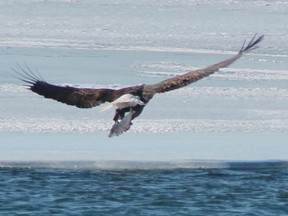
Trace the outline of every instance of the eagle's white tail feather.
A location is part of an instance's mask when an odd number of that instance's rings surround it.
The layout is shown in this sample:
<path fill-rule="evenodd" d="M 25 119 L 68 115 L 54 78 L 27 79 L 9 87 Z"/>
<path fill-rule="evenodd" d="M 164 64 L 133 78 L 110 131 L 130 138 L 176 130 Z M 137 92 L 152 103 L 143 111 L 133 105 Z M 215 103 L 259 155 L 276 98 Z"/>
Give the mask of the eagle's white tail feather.
<path fill-rule="evenodd" d="M 106 111 L 110 109 L 114 106 L 112 103 L 106 103 L 104 104 L 103 104 L 100 110 L 100 112 L 102 112 Z"/>
<path fill-rule="evenodd" d="M 145 105 L 145 103 L 140 100 L 138 96 L 136 96 L 129 94 L 125 94 L 123 95 L 114 101 L 110 103 L 105 103 L 100 110 L 100 112 L 102 112 L 107 110 L 113 107 L 117 107 L 121 109 L 127 107 L 133 107 L 137 105 L 137 104 L 141 105 Z"/>

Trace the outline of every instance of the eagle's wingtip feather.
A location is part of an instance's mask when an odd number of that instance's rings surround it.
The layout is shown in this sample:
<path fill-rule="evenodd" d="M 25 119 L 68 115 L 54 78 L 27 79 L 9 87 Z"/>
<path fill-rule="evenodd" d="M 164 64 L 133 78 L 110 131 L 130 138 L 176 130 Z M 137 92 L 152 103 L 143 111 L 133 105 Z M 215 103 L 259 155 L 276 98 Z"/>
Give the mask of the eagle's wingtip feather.
<path fill-rule="evenodd" d="M 257 48 L 257 46 L 256 45 L 261 42 L 264 38 L 264 34 L 263 34 L 258 37 L 257 38 L 257 34 L 255 34 L 246 46 L 246 39 L 244 42 L 239 52 L 239 54 L 240 54 L 251 51 L 252 50 Z"/>

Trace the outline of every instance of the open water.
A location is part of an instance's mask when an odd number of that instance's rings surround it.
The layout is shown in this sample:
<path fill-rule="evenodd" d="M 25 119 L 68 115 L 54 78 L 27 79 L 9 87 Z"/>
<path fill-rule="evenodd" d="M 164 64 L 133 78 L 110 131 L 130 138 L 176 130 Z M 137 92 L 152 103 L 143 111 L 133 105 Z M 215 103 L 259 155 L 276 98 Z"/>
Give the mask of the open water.
<path fill-rule="evenodd" d="M 112 170 L 80 169 L 67 169 L 35 168 L 21 166 L 23 167 L 5 167 L 0 169 L 0 215 L 80 215 L 84 216 L 97 215 L 201 215 L 262 215 L 287 215 L 288 211 L 288 171 L 287 167 L 275 167 L 204 169 L 188 169 Z"/>

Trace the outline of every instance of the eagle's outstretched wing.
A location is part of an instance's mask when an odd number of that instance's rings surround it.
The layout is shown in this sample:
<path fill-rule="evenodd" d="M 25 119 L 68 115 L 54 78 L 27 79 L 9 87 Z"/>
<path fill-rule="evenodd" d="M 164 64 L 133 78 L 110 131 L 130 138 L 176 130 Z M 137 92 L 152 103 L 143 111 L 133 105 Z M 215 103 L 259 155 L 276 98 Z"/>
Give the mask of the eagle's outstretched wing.
<path fill-rule="evenodd" d="M 190 72 L 168 79 L 153 85 L 140 85 L 117 89 L 113 89 L 101 88 L 97 89 L 87 88 L 77 88 L 69 86 L 61 86 L 50 84 L 43 79 L 40 74 L 33 73 L 27 65 L 25 69 L 19 66 L 20 72 L 14 69 L 19 79 L 25 82 L 32 91 L 47 98 L 53 99 L 66 104 L 76 106 L 80 108 L 91 108 L 106 102 L 111 102 L 125 94 L 132 94 L 140 97 L 140 98 L 146 105 L 155 93 L 161 93 L 180 88 L 190 84 L 212 74 L 220 69 L 230 65 L 242 56 L 242 55 L 255 48 L 258 43 L 261 42 L 264 36 L 262 35 L 258 37 L 255 34 L 248 44 L 244 43 L 238 54 L 228 59 L 208 67 Z M 128 130 L 131 124 L 131 120 L 140 115 L 145 105 L 138 105 L 133 107 L 134 111 L 128 107 L 129 114 L 125 116 L 126 109 L 117 109 L 114 119 L 115 123 L 110 132 L 110 136 L 118 135 Z M 118 123 L 119 116 L 122 116 L 122 120 Z"/>
<path fill-rule="evenodd" d="M 148 96 L 153 97 L 153 95 L 157 93 L 161 93 L 169 91 L 183 87 L 199 80 L 203 78 L 212 74 L 220 69 L 228 66 L 235 62 L 238 59 L 244 54 L 256 48 L 256 45 L 263 40 L 264 36 L 264 35 L 257 37 L 257 35 L 253 35 L 255 36 L 252 38 L 248 44 L 246 44 L 246 40 L 237 55 L 213 65 L 202 69 L 200 69 L 193 71 L 188 72 L 182 75 L 176 76 L 153 85 L 149 85 L 145 86 L 144 90 L 144 94 L 149 98 L 150 97 Z"/>
<path fill-rule="evenodd" d="M 19 79 L 25 82 L 32 91 L 47 98 L 53 99 L 66 104 L 75 106 L 79 108 L 91 108 L 99 105 L 106 102 L 111 102 L 125 94 L 141 91 L 144 88 L 141 85 L 124 88 L 116 90 L 117 89 L 98 88 L 100 89 L 86 88 L 77 88 L 69 86 L 60 86 L 51 84 L 47 82 L 42 78 L 40 74 L 33 73 L 27 65 L 25 69 L 22 67 L 18 66 L 21 71 L 20 73 L 17 69 L 13 69 L 18 75 Z"/>

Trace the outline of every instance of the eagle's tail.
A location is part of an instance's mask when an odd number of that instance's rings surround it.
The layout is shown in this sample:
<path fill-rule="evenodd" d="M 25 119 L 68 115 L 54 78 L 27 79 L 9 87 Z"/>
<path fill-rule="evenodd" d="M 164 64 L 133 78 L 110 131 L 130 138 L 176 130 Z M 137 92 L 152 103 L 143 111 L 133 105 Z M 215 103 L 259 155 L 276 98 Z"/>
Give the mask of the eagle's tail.
<path fill-rule="evenodd" d="M 114 104 L 113 106 L 113 103 L 106 103 L 104 104 L 103 104 L 100 110 L 100 112 L 103 112 L 108 110 L 112 108 L 113 108 Z"/>

